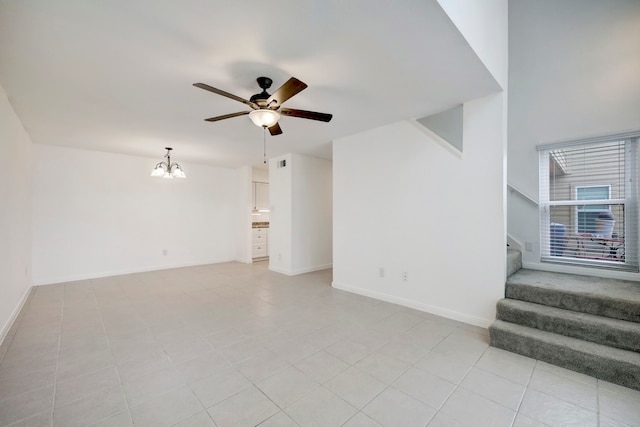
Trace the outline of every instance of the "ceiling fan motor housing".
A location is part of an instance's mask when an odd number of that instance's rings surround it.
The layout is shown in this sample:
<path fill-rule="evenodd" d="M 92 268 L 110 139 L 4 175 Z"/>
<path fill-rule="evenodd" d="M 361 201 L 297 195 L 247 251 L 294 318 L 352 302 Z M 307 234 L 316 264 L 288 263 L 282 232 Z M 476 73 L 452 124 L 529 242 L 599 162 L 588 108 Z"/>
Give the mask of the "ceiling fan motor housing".
<path fill-rule="evenodd" d="M 263 89 L 261 93 L 253 95 L 250 99 L 250 101 L 255 103 L 262 108 L 267 106 L 266 100 L 270 98 L 270 94 L 265 90 L 271 87 L 272 83 L 272 79 L 265 77 L 259 77 L 255 80 L 257 80 L 259 87 Z"/>
<path fill-rule="evenodd" d="M 255 80 L 257 80 L 259 87 L 265 90 L 271 87 L 272 83 L 273 83 L 272 79 L 271 79 L 267 77 L 259 77 Z"/>

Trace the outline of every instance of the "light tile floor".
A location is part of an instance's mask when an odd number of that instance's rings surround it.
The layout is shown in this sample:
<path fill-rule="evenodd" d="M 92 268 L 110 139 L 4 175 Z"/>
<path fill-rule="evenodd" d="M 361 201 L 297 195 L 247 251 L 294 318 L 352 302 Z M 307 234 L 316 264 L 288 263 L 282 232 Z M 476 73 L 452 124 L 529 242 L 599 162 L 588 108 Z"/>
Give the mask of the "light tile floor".
<path fill-rule="evenodd" d="M 17 327 L 2 347 L 0 369 L 0 426 L 256 426 L 489 426 L 640 426 L 640 393 L 488 346 L 487 330 L 395 305 L 331 288 L 331 270 L 290 277 L 270 272 L 264 262 L 251 265 L 228 263 L 144 273 L 38 287 L 22 311 Z"/>

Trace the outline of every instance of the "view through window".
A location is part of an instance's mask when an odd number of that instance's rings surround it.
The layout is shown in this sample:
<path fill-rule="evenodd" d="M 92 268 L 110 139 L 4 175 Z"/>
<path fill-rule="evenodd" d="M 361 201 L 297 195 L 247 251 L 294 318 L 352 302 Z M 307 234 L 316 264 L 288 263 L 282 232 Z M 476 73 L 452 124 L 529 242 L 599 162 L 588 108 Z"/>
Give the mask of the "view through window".
<path fill-rule="evenodd" d="M 637 147 L 638 135 L 630 134 L 613 137 L 563 143 L 539 147 L 540 155 L 540 213 L 541 235 L 541 261 L 572 264 L 626 270 L 638 271 L 638 224 Z"/>

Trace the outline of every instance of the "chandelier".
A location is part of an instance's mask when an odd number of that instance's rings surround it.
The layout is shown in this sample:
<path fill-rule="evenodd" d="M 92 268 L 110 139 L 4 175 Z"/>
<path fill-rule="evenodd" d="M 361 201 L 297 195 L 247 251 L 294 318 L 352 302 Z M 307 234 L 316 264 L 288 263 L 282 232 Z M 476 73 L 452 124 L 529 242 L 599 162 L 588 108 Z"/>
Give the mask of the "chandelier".
<path fill-rule="evenodd" d="M 186 178 L 186 175 L 178 163 L 171 163 L 170 153 L 172 149 L 171 147 L 164 147 L 167 151 L 164 157 L 168 159 L 166 161 L 158 162 L 151 173 L 151 177 L 160 177 L 169 179 L 178 178 Z"/>

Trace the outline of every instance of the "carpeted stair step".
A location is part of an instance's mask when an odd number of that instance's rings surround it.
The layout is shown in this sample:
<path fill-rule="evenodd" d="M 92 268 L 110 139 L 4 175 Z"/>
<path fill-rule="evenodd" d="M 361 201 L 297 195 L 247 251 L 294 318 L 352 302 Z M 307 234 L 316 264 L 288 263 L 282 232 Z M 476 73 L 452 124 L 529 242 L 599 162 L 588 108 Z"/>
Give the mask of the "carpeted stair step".
<path fill-rule="evenodd" d="M 505 298 L 520 300 L 585 313 L 634 322 L 640 322 L 640 283 L 629 281 L 538 271 L 522 269 L 507 279 Z"/>
<path fill-rule="evenodd" d="M 522 254 L 519 250 L 507 249 L 507 277 L 511 276 L 522 268 Z"/>
<path fill-rule="evenodd" d="M 551 364 L 589 375 L 610 382 L 634 389 L 640 390 L 640 354 L 635 352 L 605 346 L 582 340 L 507 322 L 497 320 L 490 327 L 490 342 L 492 346 L 547 362 Z"/>
<path fill-rule="evenodd" d="M 521 325 L 592 342 L 631 351 L 640 352 L 640 327 L 638 323 L 581 313 L 513 299 L 501 299 L 497 305 L 497 319 Z"/>

